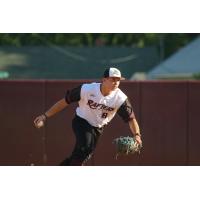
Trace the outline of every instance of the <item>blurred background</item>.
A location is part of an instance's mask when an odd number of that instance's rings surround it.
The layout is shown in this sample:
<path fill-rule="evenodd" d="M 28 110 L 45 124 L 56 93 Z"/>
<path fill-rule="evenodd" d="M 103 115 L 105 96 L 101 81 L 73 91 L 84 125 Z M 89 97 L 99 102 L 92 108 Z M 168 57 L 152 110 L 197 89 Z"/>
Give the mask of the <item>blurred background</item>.
<path fill-rule="evenodd" d="M 165 79 L 198 79 L 200 71 L 200 42 L 199 33 L 140 33 L 136 34 L 132 33 L 78 33 L 74 34 L 58 33 L 51 34 L 47 33 L 43 34 L 37 33 L 0 33 L 0 79 L 95 79 L 101 77 L 102 71 L 107 66 L 117 66 L 122 72 L 127 79 L 132 80 Z"/>
<path fill-rule="evenodd" d="M 117 137 L 131 135 L 128 125 L 121 120 L 117 115 L 106 128 L 104 133 L 100 140 L 94 155 L 87 165 L 100 165 L 113 166 L 120 165 L 124 166 L 131 165 L 200 165 L 200 136 L 199 132 L 200 110 L 199 104 L 200 100 L 200 53 L 200 33 L 143 33 L 139 34 L 127 33 L 79 33 L 73 34 L 55 33 L 49 34 L 31 33 L 27 34 L 19 33 L 0 33 L 0 121 L 1 125 L 0 134 L 0 165 L 46 165 L 50 166 L 59 164 L 65 157 L 69 156 L 73 148 L 75 141 L 71 126 L 71 121 L 74 116 L 77 103 L 71 105 L 60 113 L 48 120 L 44 128 L 36 129 L 33 124 L 34 118 L 43 113 L 56 102 L 65 96 L 67 90 L 84 83 L 100 79 L 105 68 L 109 66 L 114 66 L 120 69 L 123 75 L 127 80 L 121 82 L 120 87 L 127 95 L 132 103 L 135 114 L 140 126 L 143 139 L 143 148 L 140 155 L 132 155 L 115 159 L 115 148 L 111 141 Z"/>

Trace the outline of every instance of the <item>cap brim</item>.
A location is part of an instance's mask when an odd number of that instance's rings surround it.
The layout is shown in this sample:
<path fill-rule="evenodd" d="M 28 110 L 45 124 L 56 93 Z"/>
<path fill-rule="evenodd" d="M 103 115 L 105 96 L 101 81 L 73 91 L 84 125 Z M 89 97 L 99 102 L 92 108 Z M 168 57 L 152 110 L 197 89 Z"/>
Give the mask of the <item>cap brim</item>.
<path fill-rule="evenodd" d="M 105 77 L 104 75 L 104 78 L 119 78 L 121 80 L 125 80 L 125 78 L 123 77 L 119 77 L 115 76 Z"/>

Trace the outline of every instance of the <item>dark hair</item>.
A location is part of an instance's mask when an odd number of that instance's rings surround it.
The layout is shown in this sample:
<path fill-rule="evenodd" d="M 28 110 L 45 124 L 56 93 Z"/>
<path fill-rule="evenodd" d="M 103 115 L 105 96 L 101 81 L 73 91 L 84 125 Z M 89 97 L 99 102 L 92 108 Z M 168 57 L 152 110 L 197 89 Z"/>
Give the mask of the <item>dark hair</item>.
<path fill-rule="evenodd" d="M 103 77 L 105 78 L 109 77 L 109 72 L 110 68 L 107 68 L 104 72 Z"/>

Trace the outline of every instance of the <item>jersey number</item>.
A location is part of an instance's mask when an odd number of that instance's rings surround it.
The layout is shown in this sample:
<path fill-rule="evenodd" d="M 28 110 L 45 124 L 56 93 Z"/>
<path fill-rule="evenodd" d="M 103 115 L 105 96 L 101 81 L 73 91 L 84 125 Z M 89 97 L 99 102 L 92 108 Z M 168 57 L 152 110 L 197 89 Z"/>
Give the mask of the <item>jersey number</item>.
<path fill-rule="evenodd" d="M 102 118 L 107 118 L 108 113 L 102 113 L 102 117 L 101 115 Z"/>

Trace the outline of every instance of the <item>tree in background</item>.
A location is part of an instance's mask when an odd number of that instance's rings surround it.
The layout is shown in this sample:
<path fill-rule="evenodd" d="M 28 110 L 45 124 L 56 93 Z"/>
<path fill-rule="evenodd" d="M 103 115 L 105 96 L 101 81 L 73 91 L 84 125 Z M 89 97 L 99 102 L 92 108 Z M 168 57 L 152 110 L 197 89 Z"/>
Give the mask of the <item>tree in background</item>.
<path fill-rule="evenodd" d="M 50 43 L 56 45 L 67 45 L 80 47 L 83 46 L 90 46 L 88 47 L 97 46 L 105 46 L 136 47 L 141 48 L 153 45 L 157 47 L 160 54 L 161 60 L 166 58 L 187 44 L 199 35 L 198 33 L 172 33 L 174 34 L 168 33 L 50 33 L 6 33 L 2 33 L 0 36 L 0 45 L 13 45 L 19 47 L 25 45 L 46 45 Z"/>

